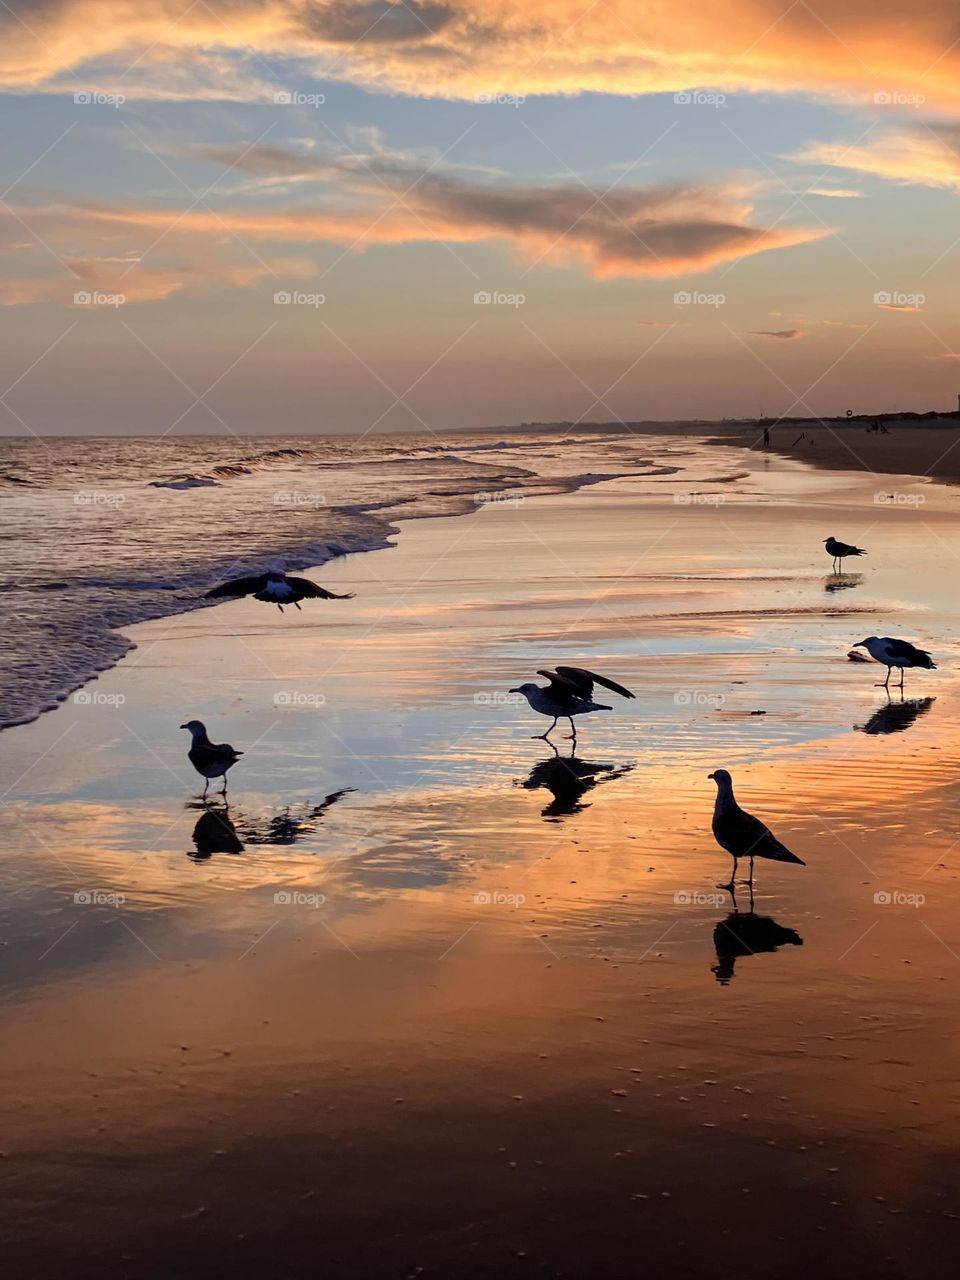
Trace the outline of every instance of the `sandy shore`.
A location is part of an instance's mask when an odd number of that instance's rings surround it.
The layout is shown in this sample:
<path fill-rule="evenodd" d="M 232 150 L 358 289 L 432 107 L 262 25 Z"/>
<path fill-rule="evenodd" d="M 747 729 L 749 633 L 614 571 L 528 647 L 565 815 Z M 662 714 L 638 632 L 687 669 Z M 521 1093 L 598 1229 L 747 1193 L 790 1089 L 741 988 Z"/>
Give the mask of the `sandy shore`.
<path fill-rule="evenodd" d="M 869 1268 L 901 1278 L 929 1274 L 955 1239 L 960 1201 L 953 1172 L 960 1130 L 954 1047 L 960 1040 L 960 869 L 956 817 L 960 532 L 952 489 L 898 475 L 881 503 L 872 477 L 680 443 L 684 480 L 620 480 L 567 496 L 492 503 L 472 516 L 405 524 L 396 547 L 328 564 L 319 579 L 357 599 L 285 616 L 249 600 L 134 628 L 135 652 L 55 713 L 0 737 L 4 822 L 0 864 L 2 1087 L 0 1236 L 16 1276 L 204 1276 L 217 1269 L 284 1277 L 623 1276 L 625 1255 L 684 1277 L 795 1275 L 814 1238 L 826 1278 Z M 568 660 L 609 672 L 639 695 L 585 725 L 573 764 L 529 736 L 543 727 L 504 693 L 545 663 Z M 760 866 L 754 907 L 717 889 L 730 866 L 711 838 L 712 768 L 732 769 L 743 804 L 764 816 L 808 866 Z M 200 807 L 179 724 L 193 715 L 247 753 L 232 774 L 228 812 Z M 849 645 L 870 633 L 910 635 L 936 652 L 939 670 L 909 675 L 905 703 L 873 687 L 880 669 L 846 662 Z M 859 574 L 833 578 L 819 541 L 833 532 L 870 548 Z"/>
<path fill-rule="evenodd" d="M 928 423 L 888 421 L 888 434 L 870 432 L 864 423 L 848 424 L 841 419 L 822 426 L 791 423 L 770 427 L 772 451 L 824 469 L 869 471 L 881 475 L 906 474 L 960 482 L 960 421 L 950 418 Z M 715 443 L 757 449 L 761 448 L 762 428 L 731 427 L 719 431 L 713 438 Z"/>

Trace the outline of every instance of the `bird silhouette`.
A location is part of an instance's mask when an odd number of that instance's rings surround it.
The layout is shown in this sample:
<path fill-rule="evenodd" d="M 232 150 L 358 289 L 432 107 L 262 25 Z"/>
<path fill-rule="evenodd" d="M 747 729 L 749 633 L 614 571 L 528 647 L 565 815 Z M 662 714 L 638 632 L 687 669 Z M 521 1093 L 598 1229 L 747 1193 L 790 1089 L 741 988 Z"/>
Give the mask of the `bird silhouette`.
<path fill-rule="evenodd" d="M 904 680 L 904 672 L 906 668 L 936 669 L 936 665 L 929 653 L 916 647 L 908 641 L 889 637 L 870 636 L 854 644 L 854 649 L 864 647 L 875 661 L 887 667 L 887 676 L 881 687 L 888 689 L 892 671 L 895 667 L 901 671 L 900 689 L 902 692 Z"/>
<path fill-rule="evenodd" d="M 179 727 L 191 732 L 192 744 L 188 752 L 188 758 L 195 768 L 205 779 L 203 798 L 207 796 L 207 789 L 211 778 L 223 777 L 223 786 L 221 794 L 226 794 L 227 784 L 226 774 L 243 753 L 228 744 L 214 744 L 209 741 L 205 725 L 197 720 L 190 720 Z"/>
<path fill-rule="evenodd" d="M 530 681 L 508 691 L 523 695 L 532 709 L 542 715 L 554 718 L 550 728 L 543 734 L 533 736 L 546 741 L 561 717 L 569 719 L 572 732 L 570 736 L 575 742 L 577 734 L 574 716 L 613 709 L 605 704 L 594 703 L 592 696 L 594 685 L 598 684 L 628 699 L 636 698 L 634 694 L 614 681 L 590 671 L 576 667 L 558 666 L 555 671 L 540 669 L 536 672 L 550 682 L 545 688 Z"/>
<path fill-rule="evenodd" d="M 716 782 L 717 792 L 712 823 L 712 829 L 717 843 L 733 857 L 733 869 L 730 883 L 720 887 L 732 890 L 736 880 L 737 866 L 740 858 L 749 858 L 750 864 L 749 884 L 753 883 L 754 859 L 759 857 L 775 861 L 805 865 L 803 861 L 777 840 L 762 821 L 741 808 L 735 799 L 731 775 L 726 769 L 719 769 L 707 776 Z"/>
<path fill-rule="evenodd" d="M 831 536 L 823 540 L 826 551 L 832 558 L 835 572 L 838 572 L 844 558 L 851 557 L 859 557 L 867 554 L 866 550 L 851 544 L 846 544 Z"/>
<path fill-rule="evenodd" d="M 276 604 L 282 614 L 284 605 L 292 604 L 300 611 L 299 601 L 308 598 L 337 599 L 353 599 L 353 593 L 338 594 L 321 587 L 306 578 L 290 576 L 278 571 L 269 571 L 260 575 L 236 578 L 219 585 L 203 594 L 205 599 L 251 596 L 258 601 Z"/>

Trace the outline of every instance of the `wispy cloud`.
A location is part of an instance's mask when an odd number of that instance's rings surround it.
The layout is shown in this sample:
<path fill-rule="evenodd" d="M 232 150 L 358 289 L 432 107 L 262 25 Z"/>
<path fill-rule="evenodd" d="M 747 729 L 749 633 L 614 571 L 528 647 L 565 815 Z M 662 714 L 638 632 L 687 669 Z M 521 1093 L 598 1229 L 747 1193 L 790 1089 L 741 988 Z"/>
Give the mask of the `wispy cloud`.
<path fill-rule="evenodd" d="M 640 9 L 630 0 L 404 0 L 209 0 L 192 5 L 176 0 L 44 0 L 4 13 L 0 46 L 0 84 L 12 91 L 73 88 L 71 72 L 96 73 L 103 84 L 126 68 L 125 85 L 142 96 L 216 98 L 267 97 L 278 66 L 297 67 L 306 74 L 412 95 L 468 99 L 506 87 L 520 94 L 599 92 L 633 94 L 697 87 L 830 94 L 871 104 L 920 93 L 934 107 L 960 104 L 955 6 L 951 0 L 916 0 L 906 24 L 900 7 L 861 0 L 819 0 L 815 12 L 806 4 L 772 6 L 764 0 L 738 0 L 712 7 L 695 0 L 651 0 Z"/>

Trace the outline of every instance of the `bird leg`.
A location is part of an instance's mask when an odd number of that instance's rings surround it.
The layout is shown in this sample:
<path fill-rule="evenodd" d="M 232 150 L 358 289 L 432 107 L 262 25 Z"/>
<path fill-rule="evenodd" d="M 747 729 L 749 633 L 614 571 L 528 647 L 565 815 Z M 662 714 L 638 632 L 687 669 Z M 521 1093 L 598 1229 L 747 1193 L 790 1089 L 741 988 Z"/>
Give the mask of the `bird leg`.
<path fill-rule="evenodd" d="M 733 854 L 733 868 L 731 878 L 729 883 L 717 885 L 717 887 L 728 891 L 735 900 L 735 890 L 738 861 L 738 857 Z"/>
<path fill-rule="evenodd" d="M 572 733 L 566 736 L 576 744 L 577 736 L 575 723 L 572 716 L 567 716 L 570 722 Z"/>
<path fill-rule="evenodd" d="M 294 602 L 295 607 L 298 611 L 302 611 L 301 607 L 298 602 Z"/>
<path fill-rule="evenodd" d="M 538 735 L 532 735 L 533 740 L 549 740 L 549 734 L 552 732 L 556 725 L 559 717 L 555 716 L 552 724 L 548 730 L 544 734 Z"/>
<path fill-rule="evenodd" d="M 207 794 L 207 790 L 209 785 L 209 778 L 205 778 L 205 784 L 203 792 L 201 798 L 205 799 Z"/>
<path fill-rule="evenodd" d="M 903 692 L 904 682 L 905 668 L 901 666 L 901 675 L 900 686 L 901 693 Z"/>

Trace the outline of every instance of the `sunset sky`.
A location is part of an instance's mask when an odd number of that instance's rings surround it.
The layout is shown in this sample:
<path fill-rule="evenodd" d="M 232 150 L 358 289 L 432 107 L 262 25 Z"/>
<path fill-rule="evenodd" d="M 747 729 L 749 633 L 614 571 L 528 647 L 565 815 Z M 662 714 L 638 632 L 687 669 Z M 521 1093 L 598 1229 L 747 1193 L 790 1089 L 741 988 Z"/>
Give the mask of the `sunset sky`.
<path fill-rule="evenodd" d="M 0 0 L 0 73 L 4 135 L 0 200 L 0 431 L 6 434 L 227 433 L 452 429 L 540 420 L 633 420 L 956 407 L 960 374 L 960 10 L 947 0 L 816 0 L 594 0 L 396 0 Z"/>

